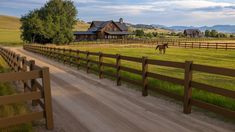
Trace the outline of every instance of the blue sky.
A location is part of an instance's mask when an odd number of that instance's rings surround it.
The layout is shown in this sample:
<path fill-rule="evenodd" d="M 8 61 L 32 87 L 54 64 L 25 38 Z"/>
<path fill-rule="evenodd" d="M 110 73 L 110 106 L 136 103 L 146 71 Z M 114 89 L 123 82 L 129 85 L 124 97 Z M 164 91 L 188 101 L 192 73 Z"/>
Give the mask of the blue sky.
<path fill-rule="evenodd" d="M 124 21 L 132 23 L 155 24 L 159 24 L 168 26 L 177 25 L 184 25 L 201 26 L 208 25 L 208 26 L 220 24 L 226 24 L 235 25 L 235 0 L 73 0 L 77 8 L 78 12 L 78 18 L 86 21 L 99 20 L 117 20 L 121 17 L 124 18 Z M 0 0 L 0 14 L 10 15 L 19 17 L 22 15 L 35 8 L 39 8 L 45 4 L 47 0 Z"/>

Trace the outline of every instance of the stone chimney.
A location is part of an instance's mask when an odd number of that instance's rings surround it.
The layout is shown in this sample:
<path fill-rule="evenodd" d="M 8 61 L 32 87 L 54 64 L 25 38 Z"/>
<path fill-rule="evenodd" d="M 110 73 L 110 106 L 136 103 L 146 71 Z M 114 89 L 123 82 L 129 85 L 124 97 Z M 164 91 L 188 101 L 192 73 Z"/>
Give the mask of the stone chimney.
<path fill-rule="evenodd" d="M 122 23 L 124 22 L 122 17 L 121 19 L 120 17 L 119 22 Z"/>

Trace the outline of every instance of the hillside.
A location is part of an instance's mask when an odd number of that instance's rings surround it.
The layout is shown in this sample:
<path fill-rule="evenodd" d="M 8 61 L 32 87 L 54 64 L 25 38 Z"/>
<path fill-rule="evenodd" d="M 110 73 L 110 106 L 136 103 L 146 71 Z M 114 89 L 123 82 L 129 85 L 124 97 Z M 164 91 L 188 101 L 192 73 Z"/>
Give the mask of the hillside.
<path fill-rule="evenodd" d="M 91 25 L 82 21 L 77 21 L 77 23 L 75 27 L 74 28 L 75 31 L 86 31 L 90 26 Z"/>
<path fill-rule="evenodd" d="M 16 30 L 19 30 L 20 26 L 20 23 L 19 18 L 15 17 L 9 16 L 0 15 L 0 29 Z"/>
<path fill-rule="evenodd" d="M 144 29 L 142 30 L 146 33 L 152 32 L 165 33 L 171 33 L 172 31 L 173 30 L 165 29 L 160 27 L 152 26 L 154 25 L 139 24 L 134 25 L 129 23 L 127 23 L 128 28 L 129 26 L 129 31 L 133 31 L 139 29 Z"/>
<path fill-rule="evenodd" d="M 18 43 L 22 43 L 22 40 L 20 38 L 20 26 L 21 26 L 19 18 L 11 16 L 0 15 L 0 42 L 1 44 Z M 89 28 L 89 24 L 86 23 L 81 21 L 78 21 L 76 27 L 75 25 L 74 30 L 78 30 L 83 31 L 87 30 Z"/>

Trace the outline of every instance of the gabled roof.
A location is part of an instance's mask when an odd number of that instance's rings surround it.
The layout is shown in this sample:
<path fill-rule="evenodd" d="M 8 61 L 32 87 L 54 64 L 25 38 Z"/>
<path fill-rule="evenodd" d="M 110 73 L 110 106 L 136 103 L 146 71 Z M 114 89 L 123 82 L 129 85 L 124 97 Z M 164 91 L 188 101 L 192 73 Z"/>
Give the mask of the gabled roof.
<path fill-rule="evenodd" d="M 93 21 L 91 24 L 90 29 L 89 27 L 88 31 L 100 31 L 102 29 L 108 24 L 112 22 L 122 31 L 127 31 L 128 29 L 126 25 L 124 24 L 126 23 L 115 22 L 111 20 L 112 21 Z"/>

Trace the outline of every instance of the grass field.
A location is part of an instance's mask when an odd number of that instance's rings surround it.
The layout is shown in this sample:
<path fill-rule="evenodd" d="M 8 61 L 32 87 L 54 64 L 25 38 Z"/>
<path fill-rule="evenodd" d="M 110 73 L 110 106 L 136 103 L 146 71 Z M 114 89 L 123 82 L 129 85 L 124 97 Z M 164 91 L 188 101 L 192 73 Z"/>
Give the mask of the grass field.
<path fill-rule="evenodd" d="M 69 46 L 69 48 L 82 50 L 86 51 L 103 52 L 103 53 L 118 54 L 129 56 L 139 57 L 146 56 L 149 58 L 154 59 L 171 61 L 184 62 L 188 60 L 192 61 L 197 64 L 201 64 L 213 66 L 231 68 L 235 69 L 235 54 L 234 50 L 230 50 L 226 51 L 225 50 L 203 49 L 192 49 L 176 48 L 170 47 L 165 55 L 159 54 L 153 48 L 137 45 L 136 46 L 130 45 L 129 46 L 125 45 L 90 45 L 83 46 L 75 45 L 73 46 Z M 199 72 L 193 72 L 193 81 L 195 81 L 227 89 L 234 90 L 235 92 L 235 78 L 226 77 L 217 75 L 207 74 Z M 202 91 L 193 89 L 193 98 L 199 99 L 204 101 L 228 108 L 235 111 L 235 100 L 217 95 Z M 160 66 L 153 66 L 149 65 L 149 71 L 160 74 L 183 79 L 184 75 L 184 70 L 175 68 L 164 67 Z M 182 95 L 183 95 L 183 86 L 176 85 L 166 82 L 153 79 L 149 79 L 149 86 L 159 87 L 165 90 Z M 121 63 L 122 65 L 141 70 L 141 64 L 127 61 L 122 61 Z M 137 75 L 126 72 L 122 72 L 122 75 L 127 77 L 133 79 L 141 81 L 141 77 Z M 110 68 L 106 68 L 103 70 L 111 72 L 115 74 L 117 70 Z M 115 59 L 104 59 L 105 62 L 115 64 Z M 92 59 L 99 59 L 96 57 L 92 57 Z M 97 68 L 97 66 L 93 65 L 94 68 Z"/>
<path fill-rule="evenodd" d="M 18 104 L 0 105 L 0 118 L 9 117 L 16 115 L 24 114 L 29 112 L 29 110 L 25 103 L 18 103 Z M 28 132 L 33 131 L 31 123 L 27 123 L 25 124 L 19 125 L 8 128 L 0 129 L 1 132 Z M 17 93 L 17 90 L 15 89 L 13 84 L 9 83 L 0 83 L 0 96 L 9 95 L 11 95 Z M 9 69 L 7 65 L 3 59 L 4 58 L 0 57 L 0 73 L 7 72 L 9 71 Z"/>
<path fill-rule="evenodd" d="M 9 46 L 22 45 L 22 41 L 20 37 L 20 33 L 21 34 L 19 29 L 20 27 L 20 23 L 19 18 L 15 17 L 0 15 L 0 45 L 5 45 Z"/>

